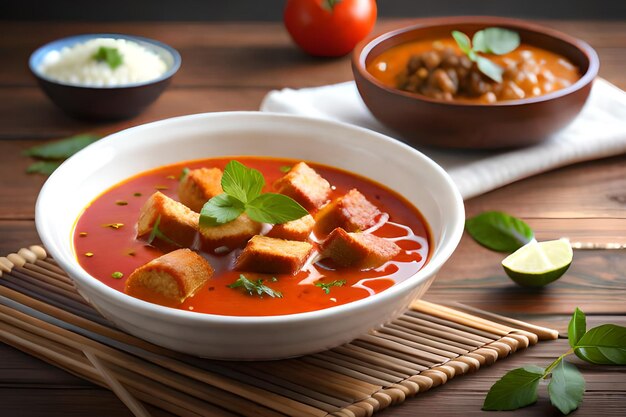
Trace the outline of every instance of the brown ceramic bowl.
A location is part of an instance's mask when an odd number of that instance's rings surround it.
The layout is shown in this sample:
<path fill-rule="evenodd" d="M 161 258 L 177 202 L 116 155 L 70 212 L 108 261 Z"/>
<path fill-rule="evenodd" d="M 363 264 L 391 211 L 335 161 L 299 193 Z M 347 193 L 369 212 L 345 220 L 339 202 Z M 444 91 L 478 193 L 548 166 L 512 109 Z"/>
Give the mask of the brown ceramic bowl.
<path fill-rule="evenodd" d="M 497 17 L 444 17 L 419 20 L 417 24 L 385 33 L 358 46 L 353 53 L 352 66 L 355 79 L 360 95 L 369 109 L 378 120 L 395 131 L 406 141 L 412 144 L 452 148 L 479 149 L 491 149 L 527 146 L 543 141 L 568 124 L 577 116 L 587 99 L 599 67 L 599 61 L 596 53 L 587 43 L 548 28 L 520 20 Z M 385 86 L 371 75 L 365 67 L 384 51 L 394 46 L 415 40 L 450 36 L 451 30 L 460 30 L 471 36 L 478 30 L 495 26 L 516 30 L 520 35 L 522 42 L 554 52 L 567 58 L 580 69 L 581 78 L 570 86 L 538 97 L 487 104 L 481 104 L 443 101 Z"/>

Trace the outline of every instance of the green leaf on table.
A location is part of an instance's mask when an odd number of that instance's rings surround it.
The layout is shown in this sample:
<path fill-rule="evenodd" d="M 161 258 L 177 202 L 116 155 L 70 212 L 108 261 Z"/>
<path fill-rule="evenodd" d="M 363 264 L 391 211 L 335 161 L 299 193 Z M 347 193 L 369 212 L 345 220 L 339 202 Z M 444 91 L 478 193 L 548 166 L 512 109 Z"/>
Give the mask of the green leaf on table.
<path fill-rule="evenodd" d="M 534 234 L 531 228 L 523 221 L 519 219 L 502 212 L 494 211 L 488 211 L 466 220 L 466 229 L 470 235 L 480 244 L 492 250 L 511 253 L 530 242 L 534 238 Z"/>
<path fill-rule="evenodd" d="M 610 324 L 605 324 L 591 329 L 584 334 L 573 347 L 575 354 L 581 359 L 587 362 L 595 364 L 622 365 L 626 365 L 626 327 Z"/>
<path fill-rule="evenodd" d="M 249 168 L 235 160 L 231 160 L 226 166 L 223 173 L 221 184 L 224 192 L 244 203 L 248 203 L 256 198 L 260 195 L 265 182 L 264 178 L 261 172 L 255 169 Z"/>
<path fill-rule="evenodd" d="M 559 364 L 552 370 L 550 383 L 548 385 L 548 392 L 552 404 L 559 409 L 562 413 L 566 415 L 578 408 L 582 401 L 585 388 L 585 381 L 582 375 L 575 366 L 561 359 Z"/>
<path fill-rule="evenodd" d="M 81 134 L 75 136 L 42 145 L 36 146 L 24 151 L 24 155 L 44 159 L 66 159 L 85 147 L 101 138 L 101 136 L 90 134 Z"/>
<path fill-rule="evenodd" d="M 265 294 L 273 298 L 282 298 L 282 293 L 271 288 L 263 284 L 263 280 L 259 279 L 255 281 L 251 281 L 243 275 L 241 275 L 236 281 L 232 283 L 227 286 L 229 288 L 242 288 L 251 295 L 256 295 L 261 297 Z"/>
<path fill-rule="evenodd" d="M 237 199 L 225 193 L 222 193 L 210 199 L 203 207 L 200 214 L 199 222 L 201 226 L 208 226 L 212 227 L 228 223 L 234 220 L 242 214 L 245 210 L 245 205 Z"/>
<path fill-rule="evenodd" d="M 502 411 L 513 410 L 527 406 L 536 402 L 538 385 L 544 374 L 544 369 L 533 365 L 515 369 L 506 374 L 491 387 L 484 401 L 483 410 L 497 410 Z"/>
<path fill-rule="evenodd" d="M 586 331 L 586 317 L 583 311 L 577 307 L 569 323 L 568 330 L 568 340 L 571 347 L 574 347 L 585 333 Z"/>
<path fill-rule="evenodd" d="M 61 165 L 63 161 L 55 160 L 49 161 L 38 161 L 33 163 L 27 167 L 26 172 L 30 174 L 40 174 L 49 175 Z"/>
<path fill-rule="evenodd" d="M 246 212 L 251 219 L 260 222 L 274 224 L 279 224 L 298 219 L 308 214 L 308 211 L 293 199 L 285 195 L 272 193 L 265 193 L 250 201 L 246 206 Z"/>
<path fill-rule="evenodd" d="M 99 62 L 103 62 L 107 64 L 113 70 L 123 64 L 123 56 L 116 47 L 110 47 L 100 46 L 98 50 L 92 55 L 92 59 L 93 59 Z"/>
<path fill-rule="evenodd" d="M 480 52 L 501 55 L 508 53 L 516 49 L 520 44 L 520 37 L 518 33 L 507 29 L 495 27 L 490 27 L 476 32 L 472 40 L 474 50 Z"/>
<path fill-rule="evenodd" d="M 497 82 L 500 83 L 503 81 L 502 74 L 504 73 L 504 69 L 500 66 L 492 61 L 479 55 L 476 59 L 476 63 L 479 70 L 488 77 Z"/>

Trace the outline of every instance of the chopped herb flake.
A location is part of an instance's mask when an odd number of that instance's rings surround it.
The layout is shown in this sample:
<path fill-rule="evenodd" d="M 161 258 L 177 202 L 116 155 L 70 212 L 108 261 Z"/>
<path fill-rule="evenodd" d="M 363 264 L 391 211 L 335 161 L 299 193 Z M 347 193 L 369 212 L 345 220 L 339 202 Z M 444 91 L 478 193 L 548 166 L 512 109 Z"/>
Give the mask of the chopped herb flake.
<path fill-rule="evenodd" d="M 329 283 L 317 282 L 314 285 L 321 288 L 326 294 L 330 294 L 330 291 L 331 287 L 340 287 L 346 284 L 346 280 L 335 280 Z"/>
<path fill-rule="evenodd" d="M 88 235 L 87 232 L 80 232 L 79 235 L 81 237 L 86 237 Z"/>
<path fill-rule="evenodd" d="M 87 257 L 92 257 L 95 255 L 91 252 L 86 252 L 84 255 Z"/>
<path fill-rule="evenodd" d="M 284 173 L 288 173 L 291 169 L 293 167 L 289 166 L 283 166 L 279 167 L 279 170 Z"/>
<path fill-rule="evenodd" d="M 115 204 L 120 206 L 124 206 L 128 205 L 128 202 L 123 200 L 117 200 L 115 203 Z"/>
<path fill-rule="evenodd" d="M 110 223 L 108 224 L 104 224 L 103 227 L 107 228 L 117 229 L 115 230 L 119 229 L 125 225 L 122 223 Z"/>
<path fill-rule="evenodd" d="M 115 279 L 119 279 L 123 278 L 124 274 L 118 271 L 111 273 L 111 277 Z"/>
<path fill-rule="evenodd" d="M 142 193 L 138 192 L 136 192 L 132 195 L 135 197 L 141 197 L 142 195 Z"/>
<path fill-rule="evenodd" d="M 188 175 L 190 171 L 190 170 L 188 167 L 184 167 L 179 177 L 179 181 L 183 181 Z"/>
<path fill-rule="evenodd" d="M 137 253 L 133 250 L 129 250 L 127 253 L 127 255 L 131 256 L 135 256 L 136 254 Z"/>
<path fill-rule="evenodd" d="M 269 280 L 272 282 L 278 282 L 278 278 L 274 277 L 273 277 Z"/>
<path fill-rule="evenodd" d="M 262 298 L 264 294 L 269 296 L 273 298 L 282 298 L 282 293 L 274 290 L 269 287 L 263 284 L 262 278 L 255 281 L 248 280 L 244 275 L 240 275 L 239 279 L 233 283 L 227 286 L 230 288 L 243 288 L 251 295 L 256 295 Z"/>
<path fill-rule="evenodd" d="M 165 242 L 178 247 L 181 247 L 181 245 L 171 239 L 162 232 L 159 228 L 160 221 L 162 216 L 158 216 L 153 226 L 147 242 L 151 246 L 153 242 L 157 238 Z"/>
<path fill-rule="evenodd" d="M 156 185 L 155 188 L 157 190 L 165 190 L 169 189 L 169 187 L 164 185 Z"/>
<path fill-rule="evenodd" d="M 176 176 L 172 175 L 169 175 L 165 178 L 168 179 L 173 180 L 177 179 Z"/>

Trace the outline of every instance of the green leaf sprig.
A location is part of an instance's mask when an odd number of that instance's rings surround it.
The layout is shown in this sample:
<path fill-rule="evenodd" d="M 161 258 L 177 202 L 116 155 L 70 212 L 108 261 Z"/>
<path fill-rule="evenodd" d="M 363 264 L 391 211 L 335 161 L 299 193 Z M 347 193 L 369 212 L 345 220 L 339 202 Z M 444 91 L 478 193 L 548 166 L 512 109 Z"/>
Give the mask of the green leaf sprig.
<path fill-rule="evenodd" d="M 97 61 L 106 63 L 111 69 L 115 69 L 123 64 L 123 56 L 116 47 L 110 47 L 100 46 L 98 50 L 92 55 L 92 59 Z"/>
<path fill-rule="evenodd" d="M 161 231 L 159 227 L 161 216 L 159 215 L 156 220 L 152 227 L 151 232 L 148 238 L 147 243 L 151 246 L 157 238 L 162 241 L 177 247 L 182 247 L 182 246 L 167 236 Z"/>
<path fill-rule="evenodd" d="M 466 54 L 471 61 L 476 63 L 479 70 L 488 77 L 501 84 L 504 69 L 486 57 L 479 55 L 479 52 L 487 54 L 502 55 L 515 50 L 520 44 L 520 37 L 518 33 L 510 30 L 496 27 L 491 27 L 476 32 L 471 40 L 468 35 L 459 31 L 452 31 L 452 36 L 463 53 Z"/>
<path fill-rule="evenodd" d="M 282 298 L 282 293 L 271 288 L 263 284 L 263 280 L 259 279 L 255 281 L 251 281 L 242 274 L 236 281 L 228 285 L 228 288 L 242 288 L 246 291 L 251 295 L 256 295 L 263 298 L 263 295 L 267 295 L 273 298 Z"/>
<path fill-rule="evenodd" d="M 80 134 L 75 136 L 70 137 L 57 141 L 33 147 L 24 151 L 23 154 L 39 160 L 31 164 L 26 170 L 27 173 L 35 173 L 49 175 L 66 159 L 85 147 L 101 138 L 101 136 L 92 134 Z"/>
<path fill-rule="evenodd" d="M 340 287 L 345 285 L 346 284 L 346 280 L 335 280 L 333 281 L 328 283 L 320 282 L 316 282 L 314 285 L 321 288 L 325 293 L 326 294 L 330 294 L 331 288 L 332 287 Z"/>
<path fill-rule="evenodd" d="M 548 393 L 552 405 L 566 415 L 578 408 L 582 401 L 585 389 L 585 382 L 583 376 L 574 365 L 562 360 L 567 356 L 573 353 L 581 359 L 592 364 L 621 365 L 626 365 L 626 327 L 609 324 L 605 324 L 586 331 L 586 317 L 580 309 L 576 308 L 568 327 L 568 338 L 571 349 L 556 359 L 545 369 L 534 365 L 515 369 L 507 373 L 491 387 L 484 401 L 483 410 L 491 410 L 508 411 L 528 406 L 536 402 L 538 396 L 537 391 L 540 381 L 549 378 Z"/>
<path fill-rule="evenodd" d="M 261 193 L 266 181 L 261 172 L 255 169 L 249 168 L 237 161 L 232 160 L 225 167 L 221 182 L 224 193 L 218 195 L 209 200 L 203 207 L 200 214 L 200 225 L 212 227 L 222 225 L 232 221 L 245 212 L 254 221 L 273 224 L 279 224 L 298 219 L 308 214 L 307 210 L 294 200 L 285 195 L 273 193 Z"/>
<path fill-rule="evenodd" d="M 503 252 L 511 253 L 527 244 L 534 239 L 534 234 L 531 228 L 523 221 L 503 212 L 495 211 L 488 211 L 466 220 L 466 229 L 472 238 L 473 238 L 480 244 L 492 250 Z"/>

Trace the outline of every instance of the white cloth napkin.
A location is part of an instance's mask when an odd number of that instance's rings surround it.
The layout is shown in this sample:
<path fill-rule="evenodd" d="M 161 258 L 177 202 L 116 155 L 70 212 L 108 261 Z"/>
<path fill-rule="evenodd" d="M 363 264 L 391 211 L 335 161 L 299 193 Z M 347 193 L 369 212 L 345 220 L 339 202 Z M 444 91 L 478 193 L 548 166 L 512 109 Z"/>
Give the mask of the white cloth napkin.
<path fill-rule="evenodd" d="M 476 152 L 443 150 L 424 147 L 418 149 L 441 165 L 451 176 L 465 200 L 526 177 L 577 162 L 626 153 L 626 93 L 605 80 L 598 78 L 594 83 L 589 99 L 581 113 L 572 124 L 540 144 L 531 147 L 502 152 Z M 261 104 L 261 111 L 293 114 L 345 122 L 368 128 L 394 137 L 393 133 L 377 121 L 366 107 L 359 95 L 354 81 L 338 84 L 297 90 L 285 89 L 268 93 Z"/>

